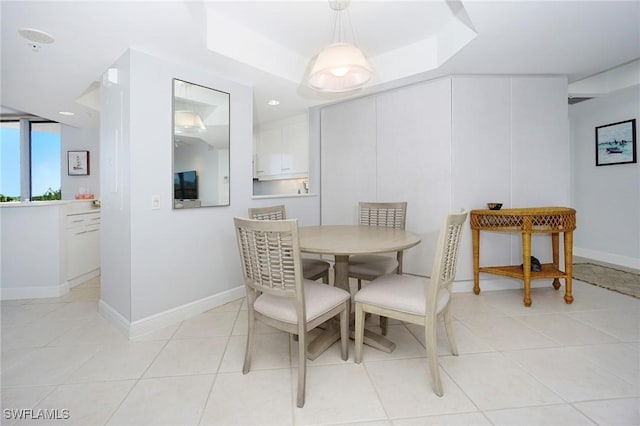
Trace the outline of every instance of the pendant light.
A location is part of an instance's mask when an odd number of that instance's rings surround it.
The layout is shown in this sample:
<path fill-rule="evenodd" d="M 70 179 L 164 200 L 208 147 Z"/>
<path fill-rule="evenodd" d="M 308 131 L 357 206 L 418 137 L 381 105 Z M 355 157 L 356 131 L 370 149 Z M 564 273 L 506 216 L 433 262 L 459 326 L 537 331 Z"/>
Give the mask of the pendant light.
<path fill-rule="evenodd" d="M 206 131 L 206 128 L 202 119 L 199 114 L 193 111 L 184 110 L 186 111 L 175 111 L 175 133 L 179 134 L 186 133 L 201 133 Z"/>
<path fill-rule="evenodd" d="M 352 29 L 347 10 L 350 0 L 329 0 L 329 6 L 334 12 L 332 35 L 332 43 L 323 49 L 318 55 L 310 73 L 309 83 L 312 88 L 319 91 L 337 93 L 360 89 L 372 76 L 372 68 L 363 52 L 353 44 L 346 41 L 347 30 L 350 30 L 351 39 L 354 39 Z"/>

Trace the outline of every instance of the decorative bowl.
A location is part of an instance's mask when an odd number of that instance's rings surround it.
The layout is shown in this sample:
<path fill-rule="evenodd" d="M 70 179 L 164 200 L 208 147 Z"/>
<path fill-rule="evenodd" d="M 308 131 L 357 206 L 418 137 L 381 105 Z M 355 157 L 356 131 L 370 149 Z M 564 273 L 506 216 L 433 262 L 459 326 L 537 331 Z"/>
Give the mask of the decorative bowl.
<path fill-rule="evenodd" d="M 501 203 L 487 203 L 487 207 L 491 210 L 500 210 L 503 204 Z"/>

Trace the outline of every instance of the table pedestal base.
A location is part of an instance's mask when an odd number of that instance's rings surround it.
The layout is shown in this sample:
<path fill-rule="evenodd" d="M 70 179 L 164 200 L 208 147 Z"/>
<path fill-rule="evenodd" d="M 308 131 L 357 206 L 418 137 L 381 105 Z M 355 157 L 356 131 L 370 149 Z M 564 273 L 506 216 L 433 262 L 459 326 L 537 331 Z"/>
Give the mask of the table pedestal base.
<path fill-rule="evenodd" d="M 307 358 L 310 360 L 314 360 L 328 348 L 340 339 L 340 330 L 331 321 L 326 329 L 321 333 L 308 345 L 307 354 Z M 364 344 L 385 352 L 390 353 L 395 350 L 396 344 L 385 337 L 366 329 L 364 331 Z M 355 340 L 355 333 L 352 325 L 350 329 L 350 338 Z"/>

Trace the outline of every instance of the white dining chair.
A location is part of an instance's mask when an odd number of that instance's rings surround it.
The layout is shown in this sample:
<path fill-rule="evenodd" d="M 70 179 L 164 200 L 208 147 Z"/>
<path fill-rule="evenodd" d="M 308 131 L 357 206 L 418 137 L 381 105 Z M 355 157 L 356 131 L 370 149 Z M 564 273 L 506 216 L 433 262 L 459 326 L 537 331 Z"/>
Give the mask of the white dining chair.
<path fill-rule="evenodd" d="M 349 258 L 349 277 L 357 279 L 358 285 L 358 289 L 362 288 L 362 281 L 371 281 L 381 276 L 395 272 L 399 274 L 402 274 L 403 251 L 397 251 L 394 256 L 380 254 L 354 255 Z M 407 202 L 359 202 L 359 225 L 386 227 L 405 230 L 406 225 L 406 220 Z M 387 335 L 387 321 L 385 317 L 380 317 L 380 324 L 382 335 Z"/>
<path fill-rule="evenodd" d="M 361 289 L 355 296 L 355 362 L 359 364 L 362 360 L 365 313 L 372 313 L 410 323 L 425 326 L 425 347 L 434 393 L 439 396 L 443 395 L 438 363 L 436 339 L 437 317 L 443 315 L 445 328 L 453 355 L 458 355 L 452 324 L 450 311 L 451 289 L 455 276 L 461 236 L 468 212 L 464 209 L 461 213 L 449 214 L 443 221 L 438 240 L 431 279 L 409 275 L 390 274 L 376 279 Z"/>
<path fill-rule="evenodd" d="M 302 273 L 297 219 L 270 221 L 234 218 L 234 222 L 247 295 L 248 327 L 247 341 L 243 369 L 243 374 L 247 374 L 250 370 L 254 341 L 256 320 L 291 334 L 298 336 L 298 366 L 297 407 L 303 407 L 305 400 L 307 346 L 307 332 L 338 315 L 340 316 L 341 354 L 344 361 L 348 360 L 349 319 L 351 298 L 348 292 L 337 287 L 304 279 Z"/>
<path fill-rule="evenodd" d="M 329 274 L 330 264 L 327 262 L 320 259 L 302 257 L 302 261 L 304 278 L 315 281 L 316 280 L 322 278 L 323 283 L 328 284 L 329 282 Z M 286 220 L 286 210 L 284 205 L 275 205 L 277 206 L 272 206 L 256 208 L 249 208 L 248 213 L 250 219 L 265 220 Z"/>

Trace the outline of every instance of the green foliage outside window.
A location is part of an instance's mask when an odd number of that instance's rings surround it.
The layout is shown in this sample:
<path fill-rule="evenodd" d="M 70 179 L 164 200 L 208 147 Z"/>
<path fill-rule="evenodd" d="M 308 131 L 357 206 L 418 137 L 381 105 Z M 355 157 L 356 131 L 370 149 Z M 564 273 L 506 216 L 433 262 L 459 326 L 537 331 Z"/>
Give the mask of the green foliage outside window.
<path fill-rule="evenodd" d="M 53 201 L 62 199 L 62 189 L 55 189 L 49 188 L 44 194 L 31 197 L 31 201 Z M 0 203 L 20 201 L 20 197 L 13 197 L 9 195 L 0 194 Z"/>
<path fill-rule="evenodd" d="M 43 195 L 37 196 L 33 196 L 31 200 L 34 201 L 44 201 L 61 200 L 61 189 L 54 190 L 50 187 Z M 20 196 L 7 196 L 3 194 L 0 194 L 0 202 L 20 202 Z"/>
<path fill-rule="evenodd" d="M 15 202 L 20 201 L 20 197 L 9 196 L 3 195 L 5 194 L 0 194 L 0 202 Z"/>
<path fill-rule="evenodd" d="M 52 188 L 48 188 L 48 189 L 43 195 L 39 196 L 34 196 L 32 197 L 32 201 L 41 201 L 60 200 L 61 198 L 61 189 L 53 190 Z"/>

